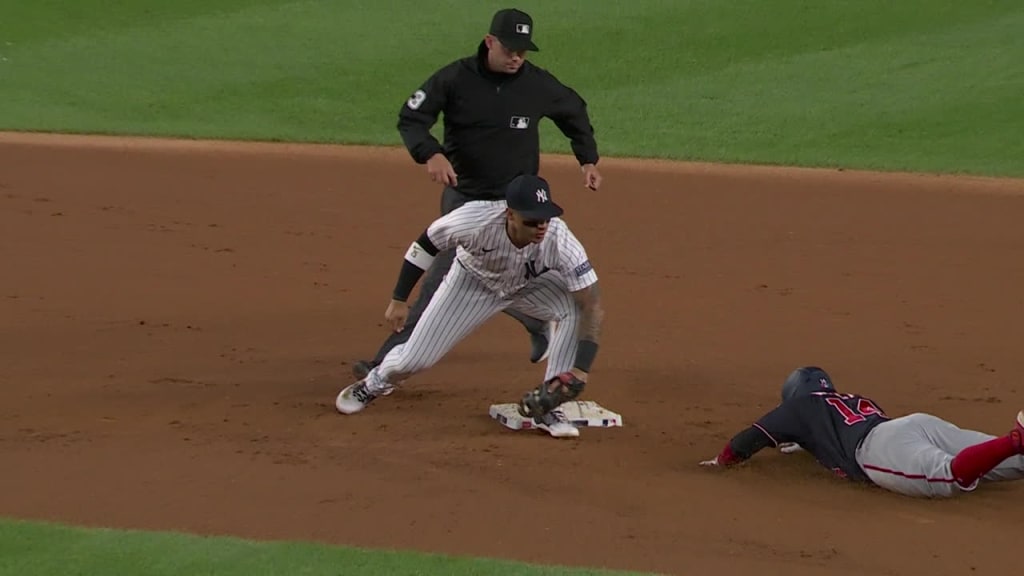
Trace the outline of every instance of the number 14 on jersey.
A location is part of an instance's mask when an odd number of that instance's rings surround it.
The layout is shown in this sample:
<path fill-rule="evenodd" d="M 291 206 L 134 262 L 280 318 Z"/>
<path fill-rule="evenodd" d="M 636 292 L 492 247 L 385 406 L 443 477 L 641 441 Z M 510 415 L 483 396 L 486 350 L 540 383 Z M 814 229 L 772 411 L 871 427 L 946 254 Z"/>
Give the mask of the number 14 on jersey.
<path fill-rule="evenodd" d="M 882 410 L 870 400 L 865 398 L 856 398 L 856 406 L 852 407 L 847 403 L 855 399 L 850 395 L 837 395 L 826 398 L 826 402 L 842 414 L 845 425 L 854 425 L 858 423 L 863 422 L 869 417 L 876 415 L 884 418 L 886 416 Z"/>

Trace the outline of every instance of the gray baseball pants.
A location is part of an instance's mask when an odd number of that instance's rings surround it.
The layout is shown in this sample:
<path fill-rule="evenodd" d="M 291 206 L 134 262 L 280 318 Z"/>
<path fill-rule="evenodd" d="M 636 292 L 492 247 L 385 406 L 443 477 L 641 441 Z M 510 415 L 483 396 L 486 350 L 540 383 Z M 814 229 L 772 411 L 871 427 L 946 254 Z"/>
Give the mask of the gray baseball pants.
<path fill-rule="evenodd" d="M 954 457 L 965 448 L 991 440 L 997 436 L 962 428 L 930 414 L 914 413 L 878 425 L 866 437 L 856 453 L 857 461 L 873 483 L 888 490 L 908 496 L 932 498 L 952 497 L 962 492 L 974 490 L 978 485 L 962 487 L 955 481 L 950 465 Z M 986 481 L 1003 481 L 1024 479 L 1024 456 L 1018 455 L 1006 460 L 981 478 Z"/>

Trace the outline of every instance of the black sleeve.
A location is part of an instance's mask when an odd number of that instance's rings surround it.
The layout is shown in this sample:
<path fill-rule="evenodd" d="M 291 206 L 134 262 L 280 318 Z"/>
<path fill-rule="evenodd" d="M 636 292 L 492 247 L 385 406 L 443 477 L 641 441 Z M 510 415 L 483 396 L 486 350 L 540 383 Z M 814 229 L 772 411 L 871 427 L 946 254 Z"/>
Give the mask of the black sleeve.
<path fill-rule="evenodd" d="M 734 436 L 723 449 L 718 457 L 720 463 L 727 466 L 747 460 L 762 449 L 778 445 L 784 442 L 798 441 L 801 433 L 801 422 L 798 411 L 793 401 L 783 403 L 763 416 L 752 425 Z"/>
<path fill-rule="evenodd" d="M 734 436 L 729 443 L 729 449 L 736 461 L 742 461 L 748 459 L 761 450 L 773 446 L 774 444 L 773 440 L 760 429 L 753 425 Z"/>
<path fill-rule="evenodd" d="M 405 302 L 408 298 L 417 283 L 426 270 L 413 263 L 408 257 L 403 260 L 392 296 L 394 300 Z M 416 242 L 421 249 L 431 256 L 436 256 L 439 251 L 429 238 L 427 231 L 424 231 Z"/>
<path fill-rule="evenodd" d="M 404 144 L 412 157 L 418 163 L 423 164 L 436 153 L 444 151 L 442 146 L 430 131 L 447 103 L 448 88 L 454 77 L 455 70 L 451 65 L 437 71 L 414 92 L 402 106 L 399 112 L 397 127 Z"/>
<path fill-rule="evenodd" d="M 802 403 L 810 399 L 810 396 L 801 396 L 782 403 L 777 407 L 760 418 L 753 426 L 761 430 L 775 446 L 788 442 L 800 442 L 803 438 L 804 424 L 800 413 Z"/>
<path fill-rule="evenodd" d="M 599 160 L 599 155 L 593 127 L 590 120 L 585 100 L 574 90 L 559 81 L 548 73 L 547 77 L 552 95 L 551 109 L 547 115 L 570 141 L 572 150 L 579 164 L 596 164 Z"/>

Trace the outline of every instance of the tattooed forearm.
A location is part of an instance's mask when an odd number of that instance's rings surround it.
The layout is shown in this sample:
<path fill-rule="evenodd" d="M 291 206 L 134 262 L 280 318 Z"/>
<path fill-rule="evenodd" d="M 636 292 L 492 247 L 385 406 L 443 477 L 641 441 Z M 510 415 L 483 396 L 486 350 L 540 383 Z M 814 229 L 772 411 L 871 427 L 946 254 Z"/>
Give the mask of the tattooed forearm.
<path fill-rule="evenodd" d="M 599 344 L 601 327 L 604 315 L 604 311 L 601 302 L 599 284 L 595 283 L 589 287 L 573 294 L 581 314 L 578 337 L 582 340 L 589 340 Z"/>

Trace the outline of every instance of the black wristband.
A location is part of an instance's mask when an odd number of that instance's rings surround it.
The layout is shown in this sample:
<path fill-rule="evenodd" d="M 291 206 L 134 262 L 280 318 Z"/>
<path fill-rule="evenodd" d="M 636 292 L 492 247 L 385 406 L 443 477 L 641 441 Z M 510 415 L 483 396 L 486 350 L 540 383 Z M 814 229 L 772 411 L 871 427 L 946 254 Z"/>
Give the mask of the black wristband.
<path fill-rule="evenodd" d="M 579 340 L 573 367 L 589 373 L 594 360 L 598 351 L 599 346 L 596 342 L 589 340 Z"/>

